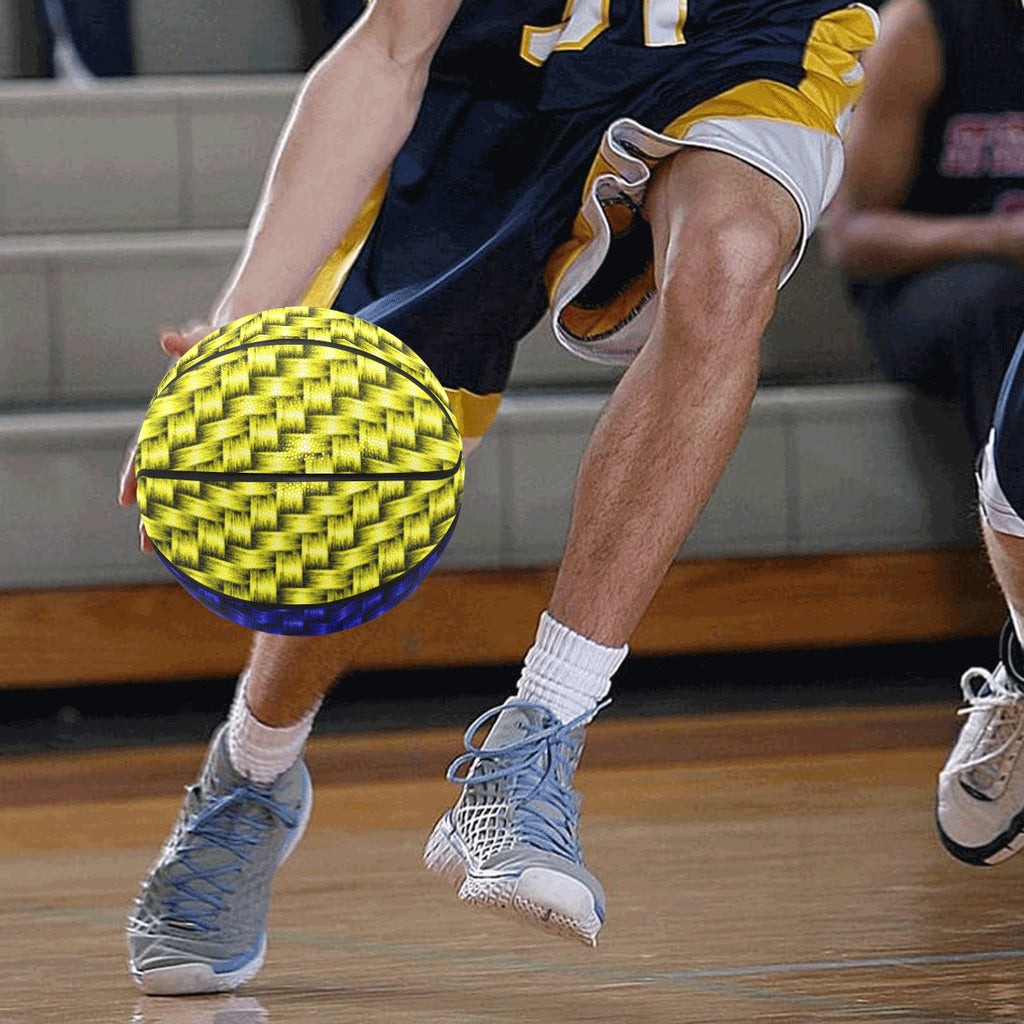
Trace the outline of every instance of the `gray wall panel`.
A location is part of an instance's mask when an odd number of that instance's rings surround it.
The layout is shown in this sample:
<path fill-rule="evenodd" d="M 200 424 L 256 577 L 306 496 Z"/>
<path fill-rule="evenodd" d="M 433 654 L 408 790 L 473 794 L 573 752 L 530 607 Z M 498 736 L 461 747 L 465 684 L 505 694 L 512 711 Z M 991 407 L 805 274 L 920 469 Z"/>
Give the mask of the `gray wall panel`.
<path fill-rule="evenodd" d="M 819 387 L 808 389 L 792 427 L 799 475 L 798 550 L 807 552 L 932 546 L 946 544 L 970 544 L 978 539 L 971 509 L 974 491 L 969 448 L 955 411 L 916 398 L 898 387 L 833 388 Z"/>
<path fill-rule="evenodd" d="M 0 261 L 0 405 L 42 402 L 49 399 L 51 383 L 51 343 L 45 260 L 19 261 L 18 268 Z"/>
<path fill-rule="evenodd" d="M 186 326 L 190 321 L 206 317 L 236 257 L 241 238 L 231 232 L 225 236 L 195 236 L 187 247 L 138 243 L 136 251 L 112 252 L 95 249 L 69 253 L 60 259 L 58 273 L 58 314 L 64 330 L 61 395 L 74 401 L 147 400 L 169 361 L 158 349 L 158 328 L 163 325 Z"/>
<path fill-rule="evenodd" d="M 173 99 L 136 100 L 118 103 L 108 98 L 94 102 L 79 97 L 69 103 L 54 86 L 52 98 L 29 103 L 0 103 L 0 232 L 17 233 L 122 229 L 129 226 L 153 229 L 177 226 L 179 219 L 179 175 L 175 104 Z"/>
<path fill-rule="evenodd" d="M 246 225 L 251 217 L 277 139 L 290 107 L 291 95 L 284 93 L 252 97 L 199 97 L 183 102 L 189 134 L 188 168 L 186 225 L 204 227 L 233 227 Z"/>
<path fill-rule="evenodd" d="M 209 0 L 134 0 L 132 7 L 134 46 L 138 72 L 151 75 L 289 71 L 298 68 L 302 46 L 293 6 L 286 0 L 265 0 L 257 4 L 216 3 Z"/>

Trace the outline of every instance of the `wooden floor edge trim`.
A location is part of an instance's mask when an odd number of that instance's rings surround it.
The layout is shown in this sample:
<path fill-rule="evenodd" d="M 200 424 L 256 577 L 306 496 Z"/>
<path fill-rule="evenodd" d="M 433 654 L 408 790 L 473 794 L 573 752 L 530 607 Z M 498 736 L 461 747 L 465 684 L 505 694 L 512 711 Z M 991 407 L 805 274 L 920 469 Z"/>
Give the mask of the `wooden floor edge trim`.
<path fill-rule="evenodd" d="M 819 647 L 995 635 L 1006 612 L 980 547 L 791 557 L 714 559 L 674 563 L 630 644 L 637 655 Z M 0 688 L 233 676 L 243 666 L 252 635 L 206 610 L 174 583 L 146 586 L 0 592 Z M 545 606 L 555 575 L 551 568 L 437 572 L 428 577 L 413 596 L 374 622 L 315 642 L 338 644 L 339 657 L 356 669 L 368 669 L 516 663 L 533 641 L 538 614 Z"/>
<path fill-rule="evenodd" d="M 870 750 L 949 746 L 958 725 L 954 708 L 931 704 L 909 707 L 803 709 L 784 712 L 734 712 L 711 715 L 625 719 L 595 724 L 589 729 L 584 764 L 588 771 L 611 768 L 689 765 L 784 759 Z M 0 808 L 34 804 L 172 797 L 194 776 L 204 753 L 201 745 L 112 750 L 9 758 L 0 764 Z M 317 785 L 349 785 L 442 779 L 448 763 L 461 750 L 462 729 L 440 729 L 316 737 L 308 745 L 307 760 Z"/>

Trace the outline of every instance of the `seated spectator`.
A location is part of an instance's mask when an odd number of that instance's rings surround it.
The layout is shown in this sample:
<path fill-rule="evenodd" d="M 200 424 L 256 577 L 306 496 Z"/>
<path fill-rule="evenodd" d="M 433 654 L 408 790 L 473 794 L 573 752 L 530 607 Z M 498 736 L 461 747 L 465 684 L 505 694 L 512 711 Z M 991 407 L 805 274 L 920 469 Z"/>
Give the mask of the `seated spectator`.
<path fill-rule="evenodd" d="M 880 41 L 865 59 L 866 87 L 850 128 L 845 177 L 822 229 L 827 257 L 849 277 L 849 292 L 882 370 L 894 379 L 914 384 L 926 393 L 957 399 L 978 447 L 987 437 L 1004 372 L 1024 327 L 1024 69 L 1021 49 L 1024 21 L 1020 3 L 1007 0 L 891 0 L 882 8 Z"/>
<path fill-rule="evenodd" d="M 1024 60 L 1024 10 L 1017 0 L 892 0 L 882 10 L 879 42 L 865 59 L 866 88 L 851 125 L 845 177 L 825 231 L 826 253 L 850 277 L 850 291 L 882 367 L 894 378 L 910 382 L 928 392 L 957 399 L 980 450 L 977 475 L 982 534 L 1009 612 L 995 669 L 971 668 L 961 678 L 965 717 L 961 732 L 939 776 L 936 818 L 940 840 L 951 854 L 970 865 L 996 864 L 1024 847 L 1024 495 Z"/>

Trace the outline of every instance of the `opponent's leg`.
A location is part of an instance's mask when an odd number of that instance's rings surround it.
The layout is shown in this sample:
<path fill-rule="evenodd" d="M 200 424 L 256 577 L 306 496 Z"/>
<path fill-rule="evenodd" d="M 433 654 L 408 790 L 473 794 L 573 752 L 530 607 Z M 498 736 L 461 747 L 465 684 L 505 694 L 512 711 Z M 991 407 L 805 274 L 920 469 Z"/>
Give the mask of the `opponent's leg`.
<path fill-rule="evenodd" d="M 257 975 L 266 954 L 266 925 L 273 876 L 303 835 L 312 807 L 312 785 L 301 753 L 324 695 L 351 664 L 358 649 L 373 644 L 381 621 L 374 619 L 353 629 L 311 638 L 254 633 L 248 664 L 240 677 L 228 719 L 215 734 L 198 779 L 189 789 L 174 829 L 141 886 L 128 921 L 129 969 L 147 994 L 174 995 L 232 990 Z M 463 439 L 466 455 L 480 439 Z"/>
<path fill-rule="evenodd" d="M 676 155 L 658 169 L 646 203 L 654 238 L 659 310 L 650 338 L 617 387 L 592 436 L 579 472 L 569 538 L 550 606 L 526 662 L 516 698 L 481 717 L 466 734 L 466 752 L 449 768 L 449 778 L 465 786 L 457 805 L 439 820 L 424 852 L 427 866 L 460 882 L 460 898 L 500 910 L 510 909 L 529 921 L 593 944 L 604 919 L 604 895 L 598 882 L 585 867 L 577 836 L 579 801 L 571 782 L 582 750 L 584 725 L 595 713 L 626 650 L 626 643 L 710 494 L 741 434 L 756 386 L 761 336 L 772 313 L 780 275 L 799 238 L 800 220 L 796 203 L 780 185 L 732 156 L 693 149 Z M 473 733 L 494 717 L 494 725 L 482 746 L 473 743 Z"/>
<path fill-rule="evenodd" d="M 981 448 L 987 439 L 1002 381 L 1024 324 L 1024 266 L 994 259 L 978 258 L 937 265 L 899 280 L 883 290 L 872 289 L 855 293 L 866 333 L 877 362 L 888 377 L 914 385 L 924 393 L 957 400 L 976 450 Z"/>
<path fill-rule="evenodd" d="M 1024 631 L 1024 536 L 994 530 L 982 520 L 982 532 L 990 562 L 1007 604 L 1018 638 Z"/>
<path fill-rule="evenodd" d="M 975 865 L 995 864 L 1024 847 L 1024 680 L 1024 657 L 1020 641 L 1024 627 L 1024 461 L 1020 456 L 1024 425 L 1024 338 L 1018 345 L 1003 383 L 990 436 L 981 456 L 978 476 L 983 535 L 994 571 L 1008 605 L 1010 616 L 1000 637 L 1000 660 L 993 673 L 981 668 L 968 669 L 961 681 L 966 721 L 939 777 L 936 818 L 940 837 L 947 850 L 959 859 Z"/>

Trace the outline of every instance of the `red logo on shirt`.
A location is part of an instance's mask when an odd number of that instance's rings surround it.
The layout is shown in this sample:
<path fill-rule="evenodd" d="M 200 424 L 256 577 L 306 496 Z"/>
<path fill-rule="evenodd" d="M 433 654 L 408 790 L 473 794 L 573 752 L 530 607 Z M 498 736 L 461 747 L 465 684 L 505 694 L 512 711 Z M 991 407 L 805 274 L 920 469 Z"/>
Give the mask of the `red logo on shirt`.
<path fill-rule="evenodd" d="M 1024 176 L 1024 111 L 994 114 L 964 114 L 951 118 L 947 123 L 942 154 L 939 163 L 939 171 L 943 176 L 955 178 L 1000 177 Z"/>

